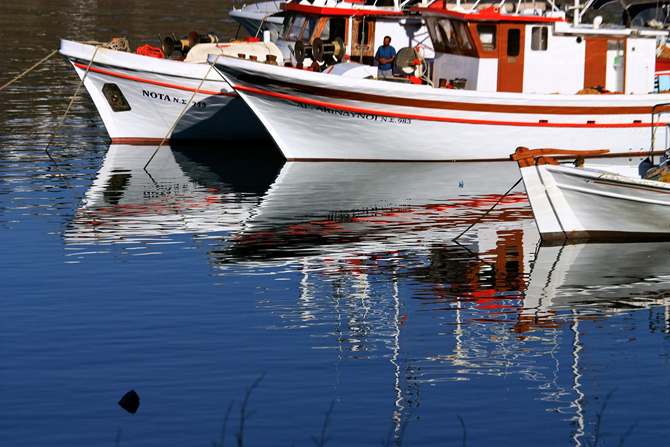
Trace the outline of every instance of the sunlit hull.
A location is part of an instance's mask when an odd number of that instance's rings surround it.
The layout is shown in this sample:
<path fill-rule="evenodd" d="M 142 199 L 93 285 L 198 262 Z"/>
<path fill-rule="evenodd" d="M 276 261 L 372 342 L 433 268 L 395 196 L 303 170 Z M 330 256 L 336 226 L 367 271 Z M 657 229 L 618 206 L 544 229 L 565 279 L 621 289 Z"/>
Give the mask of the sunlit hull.
<path fill-rule="evenodd" d="M 528 196 L 540 234 L 544 240 L 599 238 L 670 238 L 670 184 L 654 181 L 642 180 L 597 170 L 547 164 L 520 167 Z"/>
<path fill-rule="evenodd" d="M 246 61 L 220 58 L 215 65 L 258 116 L 288 160 L 404 160 L 409 161 L 504 160 L 519 146 L 578 148 L 586 146 L 608 148 L 613 155 L 638 155 L 649 150 L 651 108 L 657 103 L 670 101 L 670 95 L 550 95 L 465 91 L 363 79 L 354 79 L 313 72 L 266 66 Z"/>
<path fill-rule="evenodd" d="M 73 66 L 81 79 L 86 74 L 84 84 L 96 107 L 113 143 L 144 144 L 159 144 L 164 138 L 190 140 L 227 140 L 268 138 L 260 122 L 231 88 L 209 65 L 154 58 L 100 47 L 97 51 L 95 46 L 61 39 L 61 52 Z M 94 63 L 88 67 L 95 53 Z"/>

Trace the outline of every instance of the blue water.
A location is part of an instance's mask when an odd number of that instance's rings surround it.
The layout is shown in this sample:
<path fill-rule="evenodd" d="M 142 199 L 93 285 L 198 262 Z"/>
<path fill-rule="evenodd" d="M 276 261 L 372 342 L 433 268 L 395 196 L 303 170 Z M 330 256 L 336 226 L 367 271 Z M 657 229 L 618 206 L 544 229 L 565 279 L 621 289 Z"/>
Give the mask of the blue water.
<path fill-rule="evenodd" d="M 79 95 L 47 154 L 44 150 L 78 83 L 64 61 L 56 58 L 0 93 L 3 117 L 0 129 L 0 443 L 7 446 L 68 445 L 172 446 L 220 444 L 225 423 L 224 445 L 263 445 L 318 445 L 325 426 L 325 445 L 448 445 L 461 446 L 670 445 L 670 243 L 541 246 L 522 187 L 517 187 L 484 219 L 477 221 L 519 178 L 514 164 L 457 164 L 283 163 L 270 146 L 162 147 L 146 171 L 142 168 L 155 148 L 109 145 L 104 127 L 85 92 Z M 51 5 L 31 2 L 9 8 L 0 23 L 10 36 L 2 54 L 2 84 L 43 57 L 73 25 L 84 26 L 81 37 L 101 38 L 132 12 L 110 14 L 114 7 L 101 2 L 82 19 L 77 7 L 49 12 Z M 184 15 L 187 29 L 202 17 L 204 6 L 176 5 L 164 10 L 143 9 L 145 22 Z M 116 403 L 133 388 L 141 401 L 134 415 Z M 42 35 L 26 43 L 14 31 L 22 20 L 29 30 L 43 29 Z M 42 7 L 39 22 L 26 22 L 30 7 Z M 226 34 L 233 37 L 237 27 L 229 23 Z M 247 396 L 246 417 L 240 415 Z"/>

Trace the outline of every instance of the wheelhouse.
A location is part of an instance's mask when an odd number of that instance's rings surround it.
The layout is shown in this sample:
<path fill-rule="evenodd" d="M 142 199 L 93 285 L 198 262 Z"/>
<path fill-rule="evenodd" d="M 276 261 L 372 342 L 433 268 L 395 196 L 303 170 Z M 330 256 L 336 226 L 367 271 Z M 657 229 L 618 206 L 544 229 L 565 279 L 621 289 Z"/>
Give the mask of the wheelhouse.
<path fill-rule="evenodd" d="M 315 4 L 291 2 L 283 3 L 282 7 L 286 14 L 277 44 L 285 56 L 286 60 L 290 60 L 290 50 L 298 41 L 310 46 L 317 37 L 324 43 L 329 43 L 339 39 L 345 44 L 347 54 L 352 61 L 373 65 L 376 48 L 381 45 L 385 36 L 391 36 L 393 45 L 397 49 L 407 46 L 421 46 L 426 48 L 426 57 L 432 59 L 433 55 L 430 39 L 421 18 L 416 14 L 411 15 L 395 2 L 390 0 L 382 2 L 364 1 L 336 1 L 328 0 L 319 5 Z M 417 0 L 411 0 L 408 4 Z"/>
<path fill-rule="evenodd" d="M 308 15 L 300 13 L 289 13 L 285 18 L 280 38 L 287 42 L 294 42 L 301 41 L 304 43 L 312 43 L 314 39 L 318 37 L 323 41 L 330 42 L 339 36 L 346 44 L 348 35 L 347 30 L 347 21 L 346 17 L 325 17 L 312 14 Z"/>
<path fill-rule="evenodd" d="M 439 2 L 421 10 L 436 52 L 433 81 L 437 87 L 458 84 L 469 90 L 507 92 L 574 94 L 581 90 L 592 88 L 604 91 L 623 93 L 647 93 L 654 90 L 654 68 L 657 37 L 668 34 L 657 30 L 601 27 L 598 18 L 590 25 L 570 25 L 562 11 L 546 11 L 534 10 L 511 13 L 497 6 L 466 12 L 447 9 Z"/>

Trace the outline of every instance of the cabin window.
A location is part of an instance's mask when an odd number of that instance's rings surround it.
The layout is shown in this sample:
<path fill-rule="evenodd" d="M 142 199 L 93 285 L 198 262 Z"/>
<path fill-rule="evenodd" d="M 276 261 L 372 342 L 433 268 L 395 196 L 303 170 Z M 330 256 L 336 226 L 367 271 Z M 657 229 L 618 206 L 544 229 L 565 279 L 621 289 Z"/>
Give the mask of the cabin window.
<path fill-rule="evenodd" d="M 472 37 L 465 22 L 445 18 L 439 19 L 430 17 L 426 19 L 427 27 L 432 41 L 434 50 L 437 52 L 469 56 L 478 56 L 472 42 Z"/>
<path fill-rule="evenodd" d="M 370 32 L 370 23 L 364 20 L 360 22 L 358 30 L 358 34 L 356 37 L 356 43 L 360 46 L 368 46 L 370 38 L 369 34 Z"/>
<path fill-rule="evenodd" d="M 306 17 L 302 15 L 295 15 L 293 18 L 292 23 L 289 30 L 287 34 L 286 40 L 293 41 L 298 40 L 302 30 Z"/>
<path fill-rule="evenodd" d="M 291 28 L 293 21 L 294 17 L 295 17 L 293 13 L 290 13 L 285 16 L 284 17 L 280 34 L 281 39 L 286 39 L 288 38 L 288 34 Z"/>
<path fill-rule="evenodd" d="M 292 16 L 286 15 L 283 20 L 282 27 L 280 33 L 280 38 L 285 39 L 287 35 L 287 32 L 290 27 Z"/>
<path fill-rule="evenodd" d="M 318 22 L 317 17 L 313 16 L 309 16 L 305 22 L 304 30 L 302 33 L 300 40 L 304 42 L 309 42 Z"/>
<path fill-rule="evenodd" d="M 487 51 L 491 51 L 496 49 L 496 25 L 478 24 L 476 27 L 483 50 Z"/>
<path fill-rule="evenodd" d="M 328 18 L 325 22 L 320 35 L 320 39 L 325 42 L 332 42 L 335 38 L 340 37 L 343 41 L 346 41 L 346 18 Z"/>
<path fill-rule="evenodd" d="M 435 51 L 442 52 L 446 52 L 446 45 L 442 30 L 435 18 L 427 18 L 426 20 L 427 26 Z"/>
<path fill-rule="evenodd" d="M 461 48 L 465 50 L 471 50 L 472 48 L 464 22 L 456 21 L 455 24 L 455 28 L 457 31 L 458 39 L 460 43 Z"/>
<path fill-rule="evenodd" d="M 531 34 L 531 49 L 537 51 L 547 51 L 548 31 L 548 27 L 544 26 L 538 27 L 532 27 Z"/>
<path fill-rule="evenodd" d="M 443 36 L 444 42 L 447 47 L 454 48 L 458 47 L 458 42 L 456 36 L 456 32 L 453 27 L 451 21 L 447 19 L 441 19 L 439 22 L 441 26 L 441 31 L 443 32 Z"/>
<path fill-rule="evenodd" d="M 507 56 L 511 57 L 515 57 L 519 56 L 520 52 L 520 44 L 521 36 L 520 29 L 509 29 L 507 37 L 508 42 L 507 43 Z"/>

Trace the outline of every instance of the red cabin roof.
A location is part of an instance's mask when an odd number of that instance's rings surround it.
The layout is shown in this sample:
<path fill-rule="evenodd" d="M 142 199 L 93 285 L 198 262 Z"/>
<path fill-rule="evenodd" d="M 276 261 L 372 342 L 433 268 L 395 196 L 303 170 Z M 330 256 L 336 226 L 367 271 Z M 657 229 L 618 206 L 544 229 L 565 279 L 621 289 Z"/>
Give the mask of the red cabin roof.
<path fill-rule="evenodd" d="M 493 6 L 474 12 L 462 12 L 446 9 L 446 1 L 431 3 L 428 7 L 414 7 L 409 11 L 418 12 L 425 15 L 441 15 L 458 18 L 467 21 L 511 22 L 545 23 L 566 22 L 566 18 L 518 14 L 503 13 L 499 7 Z"/>
<path fill-rule="evenodd" d="M 288 11 L 299 12 L 306 14 L 311 14 L 321 16 L 376 16 L 403 15 L 403 12 L 390 9 L 386 10 L 382 9 L 350 8 L 342 8 L 324 7 L 305 4 L 300 4 L 292 2 L 285 2 L 280 5 L 281 9 Z"/>

